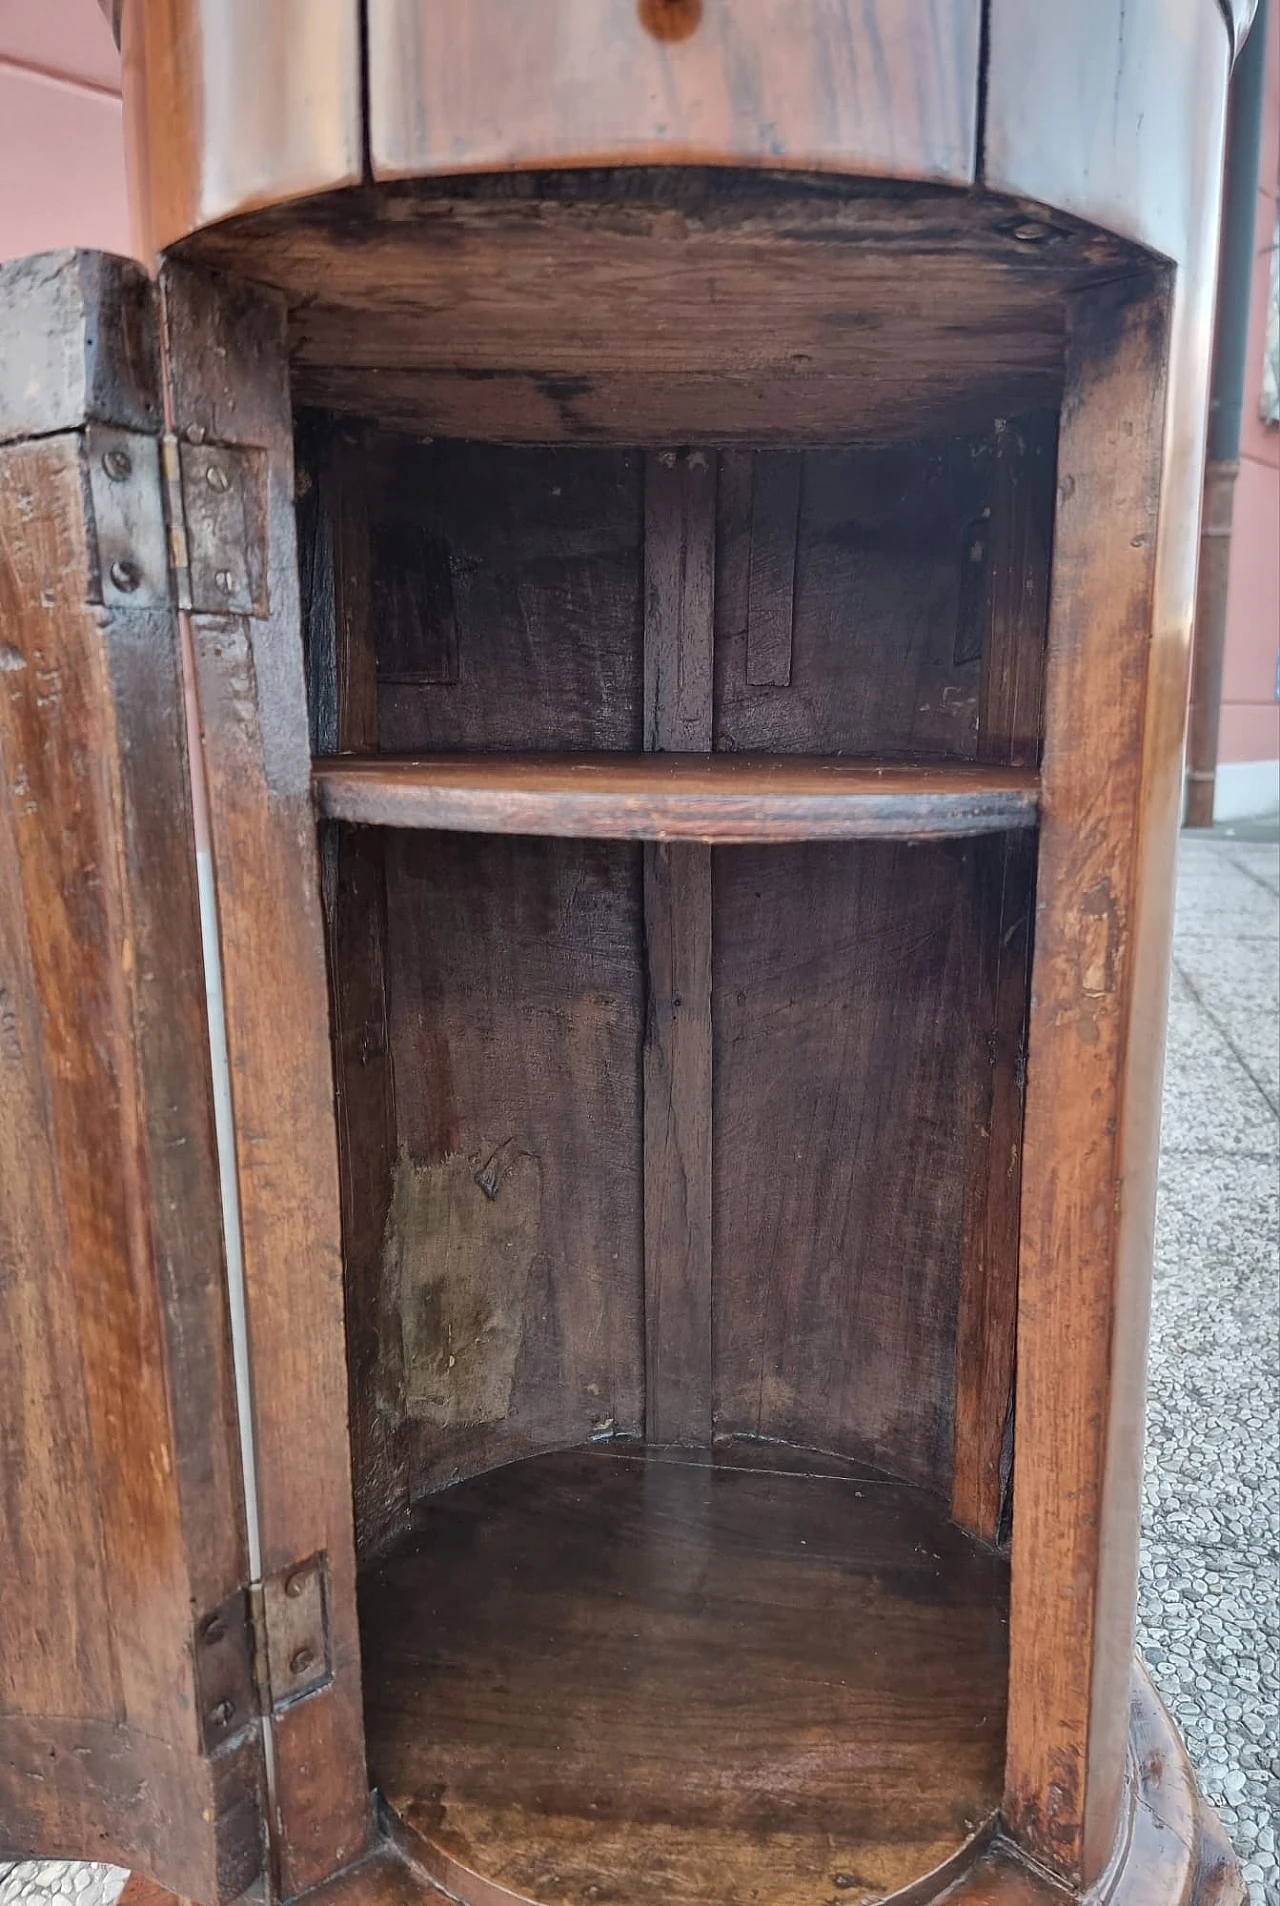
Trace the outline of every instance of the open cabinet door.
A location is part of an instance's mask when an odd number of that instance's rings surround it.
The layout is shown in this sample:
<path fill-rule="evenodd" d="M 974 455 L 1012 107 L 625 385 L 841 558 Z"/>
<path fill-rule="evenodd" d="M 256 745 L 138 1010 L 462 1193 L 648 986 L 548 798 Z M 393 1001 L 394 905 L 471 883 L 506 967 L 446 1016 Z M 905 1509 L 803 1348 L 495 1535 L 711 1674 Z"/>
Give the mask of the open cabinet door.
<path fill-rule="evenodd" d="M 157 293 L 137 266 L 101 255 L 63 252 L 0 268 L 0 1853 L 88 1856 L 140 1868 L 184 1896 L 212 1904 L 264 1885 L 268 1859 L 262 1723 L 255 1680 L 241 1465 L 221 1223 L 180 649 L 165 513 Z"/>

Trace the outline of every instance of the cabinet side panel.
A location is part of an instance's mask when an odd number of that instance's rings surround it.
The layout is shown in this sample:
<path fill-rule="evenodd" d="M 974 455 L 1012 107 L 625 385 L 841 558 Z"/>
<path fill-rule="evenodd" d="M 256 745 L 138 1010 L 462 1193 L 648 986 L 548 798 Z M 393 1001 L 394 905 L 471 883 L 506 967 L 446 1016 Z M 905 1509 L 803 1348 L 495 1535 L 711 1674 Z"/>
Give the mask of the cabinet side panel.
<path fill-rule="evenodd" d="M 321 831 L 321 867 L 328 945 L 331 1020 L 337 1118 L 355 1533 L 359 1555 L 375 1549 L 406 1522 L 408 1513 L 407 1457 L 402 1422 L 377 1407 L 378 1295 L 384 1231 L 391 1201 L 396 1144 L 387 980 L 387 931 L 383 833 L 377 829 L 324 826 Z M 364 432 L 313 414 L 299 433 L 298 510 L 303 627 L 313 753 L 376 752 L 378 745 L 376 626 L 371 593 L 370 517 Z"/>
<path fill-rule="evenodd" d="M 430 0 L 369 0 L 370 144 L 376 177 L 447 171 L 646 162 L 792 165 L 969 184 L 974 170 L 980 25 L 979 0 L 817 0 L 799 11 L 786 0 L 663 0 L 548 0 L 534 8 L 519 0 L 475 0 L 466 8 L 437 6 Z"/>
<path fill-rule="evenodd" d="M 1150 1262 L 1122 1264 L 1121 1223 L 1149 1200 L 1155 1184 L 1122 1139 L 1128 1068 L 1135 1064 L 1134 1007 L 1144 977 L 1136 958 L 1135 917 L 1141 884 L 1149 674 L 1168 330 L 1165 288 L 1121 282 L 1079 299 L 1069 327 L 1068 400 L 1063 414 L 1047 669 L 1037 917 L 1028 1048 L 1018 1332 L 1018 1437 L 1014 1485 L 1008 1817 L 1031 1850 L 1076 1881 L 1104 1862 L 1116 1827 L 1123 1770 L 1138 1526 L 1136 1474 L 1117 1487 L 1108 1473 L 1115 1458 L 1133 1472 L 1139 1451 Z M 1100 1576 L 1122 1554 L 1128 1557 L 1129 1590 L 1107 1611 L 1100 1601 Z M 1108 1790 L 1092 1823 L 1086 1818 L 1087 1792 L 1105 1773 Z M 1108 1683 L 1103 1714 L 1092 1712 L 1095 1679 L 1105 1661 Z M 1117 1354 L 1126 1337 L 1140 1345 L 1137 1357 Z M 1158 1070 L 1158 1047 L 1139 1063 Z M 1143 1142 L 1154 1149 L 1156 1118 Z"/>

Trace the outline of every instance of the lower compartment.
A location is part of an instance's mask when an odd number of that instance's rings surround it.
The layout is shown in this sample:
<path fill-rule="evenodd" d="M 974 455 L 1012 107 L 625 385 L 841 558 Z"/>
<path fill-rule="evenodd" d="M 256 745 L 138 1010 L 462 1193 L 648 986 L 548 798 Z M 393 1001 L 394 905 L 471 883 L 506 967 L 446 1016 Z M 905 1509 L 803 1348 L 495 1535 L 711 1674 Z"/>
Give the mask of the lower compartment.
<path fill-rule="evenodd" d="M 951 1860 L 994 1814 L 1002 1786 L 1007 1670 L 1007 1560 L 952 1525 L 938 1497 L 862 1464 L 744 1439 L 705 1453 L 603 1443 L 510 1463 L 422 1499 L 408 1533 L 363 1576 L 361 1598 L 369 1769 L 419 1860 L 465 1906 L 531 1901 L 551 1906 L 867 1906 Z"/>

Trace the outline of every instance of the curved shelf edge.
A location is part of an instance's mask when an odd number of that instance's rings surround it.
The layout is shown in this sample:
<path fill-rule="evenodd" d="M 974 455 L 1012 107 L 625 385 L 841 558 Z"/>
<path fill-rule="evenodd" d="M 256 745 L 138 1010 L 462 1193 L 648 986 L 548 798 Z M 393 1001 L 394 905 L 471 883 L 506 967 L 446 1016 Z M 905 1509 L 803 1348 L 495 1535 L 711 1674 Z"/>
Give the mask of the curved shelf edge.
<path fill-rule="evenodd" d="M 698 840 L 719 844 L 872 838 L 939 839 L 1035 827 L 1038 817 L 1039 781 L 1034 770 L 969 763 L 881 763 L 833 758 L 655 754 L 640 756 L 521 756 L 343 757 L 316 762 L 312 774 L 319 815 L 360 825 L 488 833 L 644 840 Z"/>

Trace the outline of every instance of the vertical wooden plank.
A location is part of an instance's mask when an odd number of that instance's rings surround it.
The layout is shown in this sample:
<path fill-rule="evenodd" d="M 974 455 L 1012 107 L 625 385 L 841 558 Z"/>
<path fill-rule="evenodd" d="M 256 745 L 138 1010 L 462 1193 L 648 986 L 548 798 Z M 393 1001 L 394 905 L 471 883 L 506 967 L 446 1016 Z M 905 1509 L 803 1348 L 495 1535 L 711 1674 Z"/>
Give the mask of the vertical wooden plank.
<path fill-rule="evenodd" d="M 700 843 L 654 844 L 645 847 L 644 884 L 649 996 L 644 1057 L 644 1168 L 646 1357 L 646 1436 L 651 1443 L 709 1444 L 712 1430 L 711 1143 L 711 849 Z M 716 501 L 715 464 L 703 453 L 663 452 L 650 456 L 646 468 L 644 676 L 646 749 L 709 752 L 711 744 Z"/>
<path fill-rule="evenodd" d="M 645 488 L 644 741 L 646 751 L 709 752 L 711 743 L 713 627 L 715 571 L 715 467 L 709 453 L 661 451 L 647 457 Z"/>
<path fill-rule="evenodd" d="M 794 593 L 803 455 L 798 452 L 761 452 L 754 459 L 747 635 L 747 682 L 754 686 L 789 686 L 791 676 Z"/>
<path fill-rule="evenodd" d="M 338 1145 L 356 1548 L 377 1548 L 408 1519 L 409 1484 L 403 1428 L 380 1404 L 378 1378 L 381 1254 L 397 1152 L 387 989 L 387 914 L 384 837 L 380 830 L 324 826 L 319 842 L 327 935 Z M 305 489 L 302 521 L 303 620 L 314 747 L 317 752 L 377 752 L 379 743 L 367 475 L 363 443 L 350 426 L 322 417 L 304 434 L 299 488 Z"/>
<path fill-rule="evenodd" d="M 1055 413 L 1034 414 L 999 425 L 988 544 L 985 629 L 983 645 L 979 714 L 978 759 L 1007 765 L 1034 766 L 1039 758 L 1053 523 L 1057 420 Z"/>
<path fill-rule="evenodd" d="M 712 1428 L 711 1151 L 711 848 L 701 843 L 657 843 L 645 848 L 645 912 L 649 991 L 644 1061 L 645 1289 L 646 1329 L 646 1435 L 650 1443 L 708 1445 Z"/>
<path fill-rule="evenodd" d="M 1106 1862 L 1118 1823 L 1127 1742 L 1138 1531 L 1142 1386 L 1150 1271 L 1123 1239 L 1154 1193 L 1146 1171 L 1131 1179 L 1123 1121 L 1131 1071 L 1151 1063 L 1150 1049 L 1133 1032 L 1141 975 L 1134 949 L 1150 713 L 1148 696 L 1169 308 L 1165 280 L 1121 281 L 1076 298 L 1069 312 L 1045 699 L 1039 891 L 1029 1033 L 1020 1270 L 1006 1819 L 1026 1848 L 1076 1883 Z"/>
<path fill-rule="evenodd" d="M 717 458 L 717 477 L 714 627 L 717 642 L 745 635 L 748 620 L 754 452 L 742 449 L 722 449 Z"/>
<path fill-rule="evenodd" d="M 956 1325 L 951 1503 L 952 1518 L 991 1543 L 1003 1535 L 1011 1471 L 1027 1006 L 1036 856 L 1035 836 L 1014 834 L 978 845 L 979 887 L 977 906 L 983 943 L 982 977 L 972 1010 L 984 1033 L 988 1062 L 969 1121 L 972 1137 L 966 1161 L 963 1253 Z"/>
<path fill-rule="evenodd" d="M 965 1198 L 965 1245 L 957 1323 L 952 1502 L 953 1518 L 990 1542 L 1001 1536 L 1010 1476 L 1019 1240 L 1026 1016 L 1036 856 L 1035 839 L 1015 834 L 981 849 L 988 954 L 978 1011 L 983 1015 L 991 1066 L 973 1119 Z M 1047 413 L 1000 425 L 987 545 L 978 746 L 980 760 L 1030 766 L 1038 761 L 1053 512 L 1056 417 Z"/>
<path fill-rule="evenodd" d="M 353 1857 L 367 1839 L 368 1807 L 360 1700 L 334 1098 L 300 623 L 292 438 L 283 307 L 269 294 L 172 265 L 162 277 L 171 425 L 189 448 L 252 447 L 247 533 L 265 538 L 265 614 L 253 616 L 192 615 L 194 665 L 204 750 L 233 1096 L 264 1576 L 289 1568 L 321 1549 L 328 1555 L 331 1680 L 274 1716 L 279 1862 L 286 1897 L 318 1882 Z M 188 460 L 189 479 L 199 482 L 199 455 Z"/>

